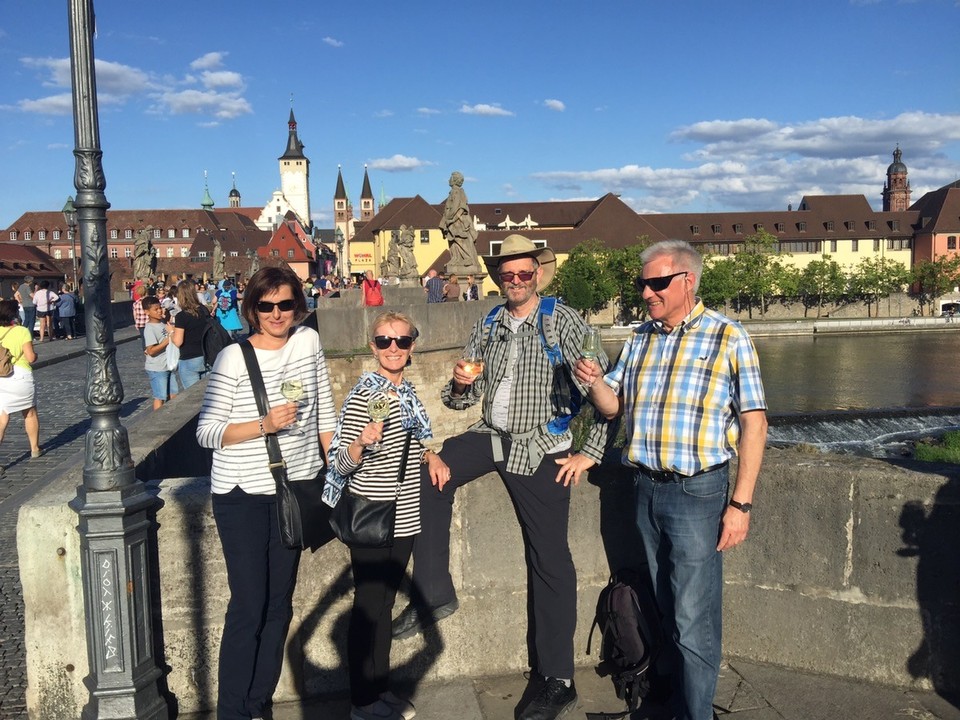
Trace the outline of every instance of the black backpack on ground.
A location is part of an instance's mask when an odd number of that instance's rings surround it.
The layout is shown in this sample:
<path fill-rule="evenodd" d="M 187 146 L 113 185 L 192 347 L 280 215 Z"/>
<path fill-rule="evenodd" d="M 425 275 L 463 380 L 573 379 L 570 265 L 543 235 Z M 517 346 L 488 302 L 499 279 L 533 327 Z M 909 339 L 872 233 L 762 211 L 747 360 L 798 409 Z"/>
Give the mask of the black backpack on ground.
<path fill-rule="evenodd" d="M 587 719 L 596 720 L 622 718 L 636 710 L 642 698 L 646 696 L 650 688 L 648 674 L 662 646 L 662 632 L 656 603 L 649 588 L 636 571 L 620 570 L 612 575 L 607 585 L 600 591 L 595 617 L 588 640 L 587 651 L 589 655 L 594 631 L 600 629 L 600 646 L 597 673 L 601 676 L 609 676 L 613 680 L 618 698 L 626 701 L 627 709 L 619 713 L 587 713 Z"/>
<path fill-rule="evenodd" d="M 224 348 L 234 342 L 232 336 L 206 308 L 201 306 L 200 312 L 205 324 L 202 334 L 201 343 L 205 365 L 208 372 L 212 367 L 217 357 Z"/>

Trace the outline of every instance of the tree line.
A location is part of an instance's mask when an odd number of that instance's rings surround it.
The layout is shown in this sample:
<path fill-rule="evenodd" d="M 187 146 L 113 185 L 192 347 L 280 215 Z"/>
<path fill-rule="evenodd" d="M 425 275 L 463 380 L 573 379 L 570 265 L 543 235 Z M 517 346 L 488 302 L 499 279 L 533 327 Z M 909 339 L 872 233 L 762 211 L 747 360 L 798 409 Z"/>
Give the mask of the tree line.
<path fill-rule="evenodd" d="M 882 257 L 865 257 L 856 265 L 844 267 L 825 254 L 802 269 L 785 262 L 790 253 L 777 252 L 777 238 L 763 230 L 746 237 L 736 253 L 729 256 L 704 255 L 704 270 L 698 293 L 707 307 L 727 311 L 731 308 L 763 319 L 771 304 L 801 302 L 806 316 L 821 317 L 825 306 L 862 303 L 868 317 L 877 316 L 881 301 L 906 290 L 916 301 L 922 314 L 936 314 L 938 297 L 952 291 L 960 282 L 960 256 L 941 257 L 934 260 L 921 260 L 909 270 L 903 263 Z M 606 247 L 595 239 L 577 245 L 558 269 L 548 291 L 582 313 L 585 318 L 606 308 L 611 301 L 617 300 L 619 320 L 624 323 L 644 316 L 644 304 L 633 282 L 642 272 L 641 252 L 650 244 L 646 237 L 640 237 L 635 245 L 614 249 Z"/>

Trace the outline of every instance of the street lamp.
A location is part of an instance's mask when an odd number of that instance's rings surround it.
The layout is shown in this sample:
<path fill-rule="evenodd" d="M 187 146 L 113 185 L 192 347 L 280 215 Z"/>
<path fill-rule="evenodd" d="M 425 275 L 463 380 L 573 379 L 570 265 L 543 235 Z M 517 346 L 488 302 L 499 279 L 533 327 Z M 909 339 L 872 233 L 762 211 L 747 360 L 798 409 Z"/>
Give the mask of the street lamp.
<path fill-rule="evenodd" d="M 62 210 L 72 247 L 71 251 L 73 276 L 73 289 L 75 293 L 79 291 L 77 272 L 76 238 L 77 220 L 77 215 L 72 196 L 69 196 Z"/>
<path fill-rule="evenodd" d="M 89 675 L 84 680 L 90 698 L 81 712 L 81 720 L 118 719 L 168 720 L 168 707 L 157 686 L 163 674 L 157 661 L 154 625 L 151 531 L 154 527 L 150 517 L 161 504 L 136 477 L 127 432 L 119 417 L 124 394 L 116 359 L 110 291 L 110 274 L 107 256 L 105 181 L 99 135 L 95 64 L 93 49 L 94 19 L 93 0 L 68 0 L 72 96 L 75 145 L 76 221 L 82 243 L 87 366 L 84 400 L 91 419 L 85 438 L 83 481 L 70 505 L 78 515 Z"/>
<path fill-rule="evenodd" d="M 338 257 L 337 270 L 338 274 L 342 279 L 344 266 L 343 260 L 344 238 L 342 231 L 338 227 L 335 232 L 335 240 L 338 250 L 337 259 Z"/>

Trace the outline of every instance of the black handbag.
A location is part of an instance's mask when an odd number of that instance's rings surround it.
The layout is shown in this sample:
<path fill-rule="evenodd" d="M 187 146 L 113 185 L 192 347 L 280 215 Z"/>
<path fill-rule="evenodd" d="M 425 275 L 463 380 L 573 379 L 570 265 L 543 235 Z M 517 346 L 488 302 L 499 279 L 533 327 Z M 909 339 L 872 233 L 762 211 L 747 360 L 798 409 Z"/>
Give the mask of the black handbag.
<path fill-rule="evenodd" d="M 349 486 L 345 487 L 337 504 L 333 509 L 329 522 L 334 533 L 346 546 L 353 548 L 382 548 L 392 546 L 393 542 L 397 503 L 405 472 L 412 433 L 407 432 L 397 481 L 396 494 L 392 500 L 372 500 L 350 491 Z"/>
<path fill-rule="evenodd" d="M 284 546 L 291 549 L 309 549 L 315 550 L 334 538 L 330 525 L 330 508 L 322 499 L 325 473 L 323 467 L 316 477 L 304 480 L 294 481 L 289 480 L 276 434 L 266 434 L 265 439 L 269 460 L 269 467 L 276 483 L 276 503 L 281 540 Z M 269 412 L 267 394 L 254 349 L 246 339 L 240 343 L 257 406 L 261 416 Z"/>

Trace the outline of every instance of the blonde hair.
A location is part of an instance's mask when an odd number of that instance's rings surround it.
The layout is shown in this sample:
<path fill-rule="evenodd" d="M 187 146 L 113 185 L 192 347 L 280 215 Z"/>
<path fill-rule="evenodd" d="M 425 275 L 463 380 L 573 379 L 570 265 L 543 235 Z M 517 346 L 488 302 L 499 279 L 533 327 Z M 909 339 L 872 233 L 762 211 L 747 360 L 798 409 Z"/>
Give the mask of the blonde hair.
<path fill-rule="evenodd" d="M 377 315 L 377 316 L 371 324 L 369 330 L 369 336 L 371 340 L 375 337 L 377 329 L 383 325 L 395 322 L 401 322 L 407 324 L 409 335 L 415 339 L 419 337 L 419 331 L 411 318 L 404 313 L 395 311 L 384 311 Z"/>

